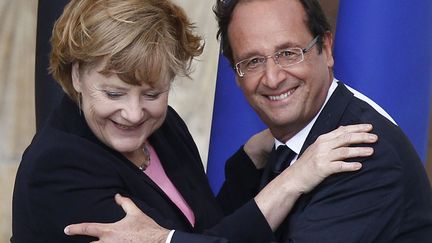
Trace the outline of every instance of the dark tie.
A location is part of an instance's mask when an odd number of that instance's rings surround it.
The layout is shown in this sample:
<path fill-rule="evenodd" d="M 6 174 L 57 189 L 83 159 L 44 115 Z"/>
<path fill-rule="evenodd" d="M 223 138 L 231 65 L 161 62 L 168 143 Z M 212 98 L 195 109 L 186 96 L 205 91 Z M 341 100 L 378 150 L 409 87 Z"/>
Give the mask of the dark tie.
<path fill-rule="evenodd" d="M 295 156 L 297 154 L 288 147 L 289 146 L 284 145 L 280 145 L 277 149 L 272 151 L 269 157 L 269 161 L 264 170 L 261 182 L 261 188 L 265 187 L 269 182 L 279 175 L 282 171 L 288 167 L 289 167 L 290 163 Z"/>

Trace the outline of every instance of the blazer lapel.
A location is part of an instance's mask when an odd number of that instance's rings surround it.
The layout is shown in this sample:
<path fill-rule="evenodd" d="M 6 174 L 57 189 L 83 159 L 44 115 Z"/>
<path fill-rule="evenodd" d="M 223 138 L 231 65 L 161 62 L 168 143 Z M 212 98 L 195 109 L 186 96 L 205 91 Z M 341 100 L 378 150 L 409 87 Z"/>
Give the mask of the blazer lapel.
<path fill-rule="evenodd" d="M 169 139 L 165 136 L 164 136 L 162 131 L 158 130 L 150 137 L 150 142 L 154 148 L 161 162 L 163 168 L 168 177 L 174 185 L 186 202 L 193 212 L 196 214 L 194 204 L 193 195 L 190 188 L 194 186 L 189 183 L 188 177 L 185 177 L 185 175 L 190 175 L 189 168 L 182 166 L 189 163 L 183 162 L 187 159 L 195 159 L 187 157 L 183 151 L 185 151 L 184 149 L 178 148 L 183 146 L 183 144 L 178 144 L 176 139 Z M 189 221 L 180 209 L 172 202 L 173 207 L 175 207 L 184 218 L 185 222 L 186 222 L 190 225 Z M 171 201 L 167 195 L 162 191 L 167 200 Z"/>

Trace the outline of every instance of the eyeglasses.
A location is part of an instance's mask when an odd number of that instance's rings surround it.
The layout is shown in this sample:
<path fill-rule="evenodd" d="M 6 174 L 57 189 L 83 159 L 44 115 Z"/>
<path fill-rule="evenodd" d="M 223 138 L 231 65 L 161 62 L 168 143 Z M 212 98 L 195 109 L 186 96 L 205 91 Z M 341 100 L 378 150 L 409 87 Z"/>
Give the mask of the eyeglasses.
<path fill-rule="evenodd" d="M 265 66 L 267 59 L 272 58 L 277 65 L 281 67 L 288 67 L 300 63 L 304 60 L 304 54 L 308 52 L 316 43 L 319 37 L 320 36 L 316 36 L 311 42 L 309 42 L 305 48 L 294 47 L 290 48 L 283 49 L 276 52 L 272 55 L 264 56 L 255 56 L 241 61 L 235 64 L 235 69 L 240 77 L 244 77 L 246 73 L 250 75 L 261 73 L 265 70 Z"/>

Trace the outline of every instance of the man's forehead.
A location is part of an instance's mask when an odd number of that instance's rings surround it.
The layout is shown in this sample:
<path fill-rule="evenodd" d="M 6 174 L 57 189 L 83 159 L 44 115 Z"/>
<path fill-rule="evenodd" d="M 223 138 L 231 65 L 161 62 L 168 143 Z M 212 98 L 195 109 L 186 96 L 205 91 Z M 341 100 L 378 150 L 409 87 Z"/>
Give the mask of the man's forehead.
<path fill-rule="evenodd" d="M 272 53 L 280 49 L 302 45 L 306 41 L 310 39 L 309 31 L 305 20 L 306 16 L 303 9 L 300 11 L 292 11 L 299 7 L 302 8 L 301 4 L 293 4 L 298 1 L 284 0 L 255 0 L 241 4 L 235 8 L 228 30 L 228 35 L 230 43 L 232 47 L 234 58 L 239 59 L 246 58 L 252 55 L 259 55 Z M 293 2 L 291 4 L 286 2 Z M 291 11 L 284 11 L 288 9 Z"/>

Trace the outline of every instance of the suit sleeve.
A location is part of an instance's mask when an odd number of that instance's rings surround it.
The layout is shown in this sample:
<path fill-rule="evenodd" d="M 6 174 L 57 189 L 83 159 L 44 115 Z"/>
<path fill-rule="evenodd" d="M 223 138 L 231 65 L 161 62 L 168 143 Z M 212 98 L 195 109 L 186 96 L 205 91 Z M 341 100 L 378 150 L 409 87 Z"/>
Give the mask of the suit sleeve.
<path fill-rule="evenodd" d="M 282 227 L 285 234 L 285 240 L 292 242 L 391 242 L 392 237 L 396 231 L 405 203 L 402 196 L 404 188 L 402 174 L 403 170 L 400 159 L 395 150 L 384 141 L 380 141 L 378 146 L 375 146 L 375 152 L 373 156 L 363 162 L 363 168 L 357 172 L 337 174 L 328 178 L 310 193 L 305 195 L 300 199 L 294 214 L 290 216 L 290 221 L 285 222 Z"/>

